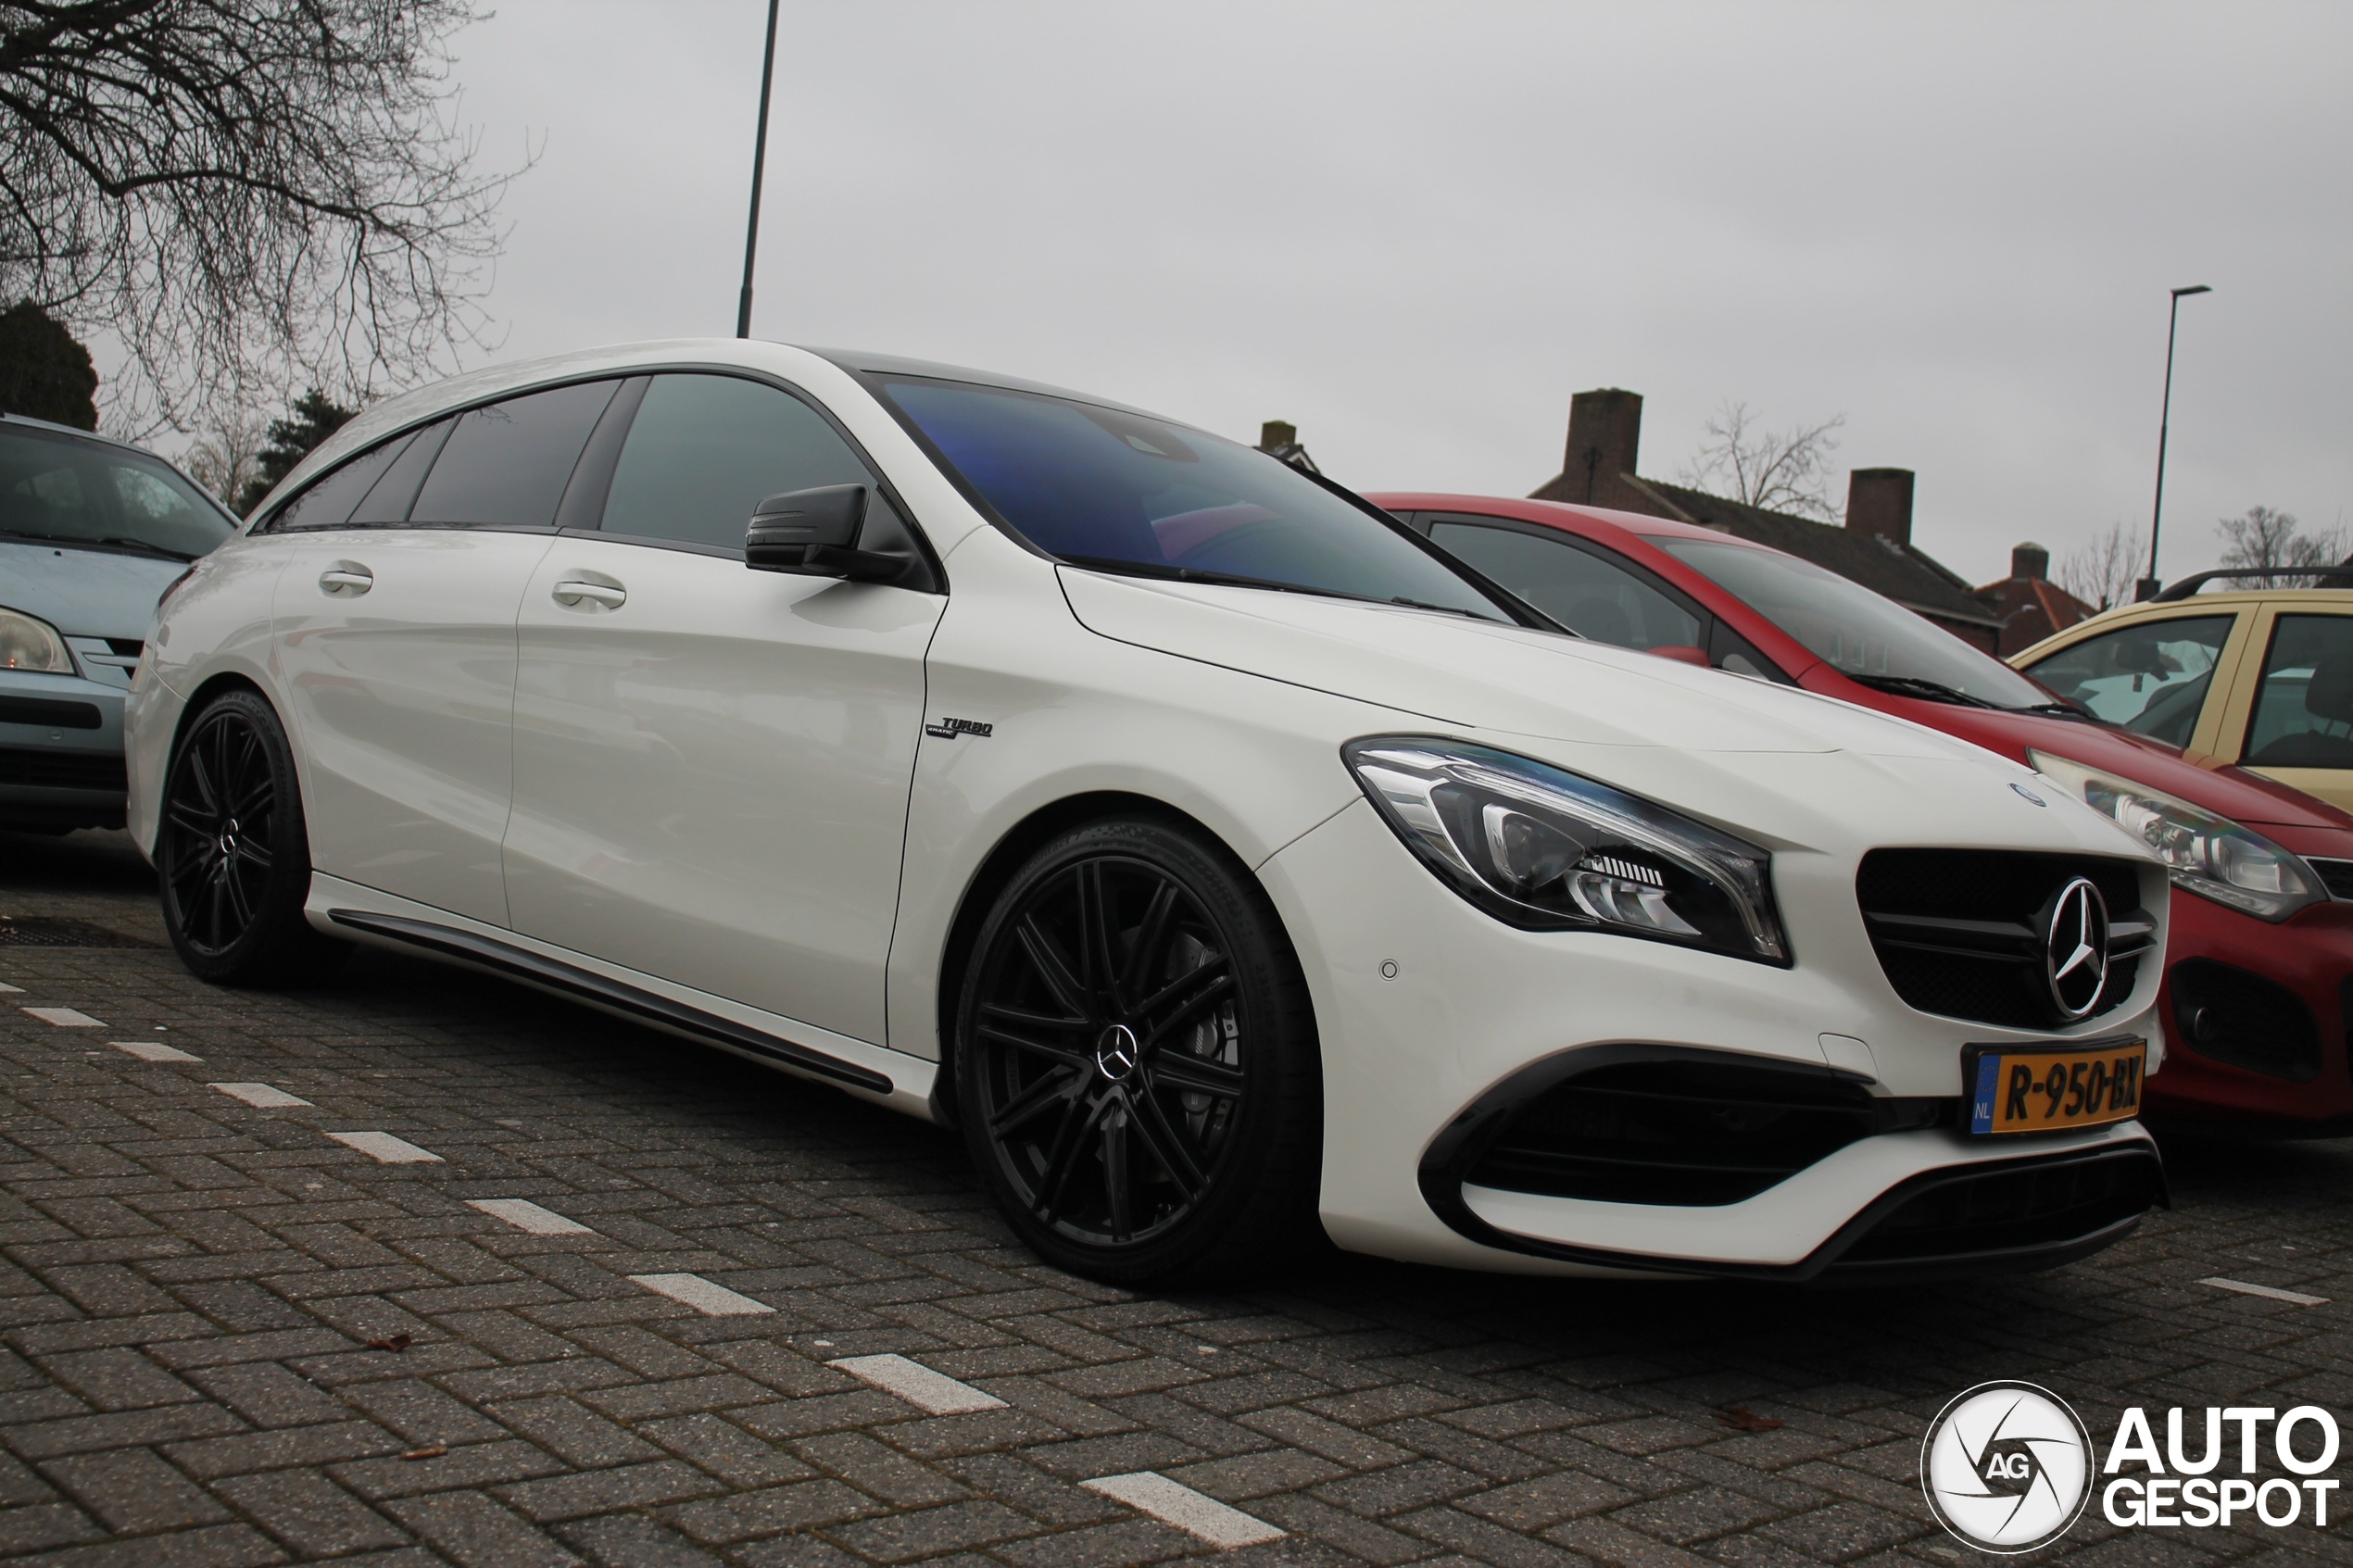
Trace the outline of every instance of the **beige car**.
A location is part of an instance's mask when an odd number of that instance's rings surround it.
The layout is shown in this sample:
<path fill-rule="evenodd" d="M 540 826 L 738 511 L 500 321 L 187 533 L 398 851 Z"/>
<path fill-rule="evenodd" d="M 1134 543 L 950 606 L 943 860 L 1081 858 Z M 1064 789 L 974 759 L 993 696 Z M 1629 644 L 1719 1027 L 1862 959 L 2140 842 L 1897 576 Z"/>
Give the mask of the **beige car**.
<path fill-rule="evenodd" d="M 2064 696 L 2128 729 L 2183 747 L 2189 759 L 2208 766 L 2238 765 L 2353 811 L 2353 573 L 2338 587 L 2199 590 L 2203 585 L 2257 574 L 2214 572 L 2187 578 L 2158 599 L 2119 608 L 2076 625 L 2013 657 L 2010 662 Z"/>

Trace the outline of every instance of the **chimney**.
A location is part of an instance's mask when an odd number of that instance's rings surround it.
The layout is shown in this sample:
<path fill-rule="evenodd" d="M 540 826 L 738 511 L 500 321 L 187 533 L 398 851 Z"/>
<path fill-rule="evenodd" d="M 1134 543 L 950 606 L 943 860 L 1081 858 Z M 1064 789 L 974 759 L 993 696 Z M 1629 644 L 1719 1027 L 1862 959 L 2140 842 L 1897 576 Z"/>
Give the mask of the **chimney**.
<path fill-rule="evenodd" d="M 1610 507 L 1625 507 L 1617 476 L 1636 473 L 1642 397 L 1638 394 L 1609 387 L 1579 393 L 1572 399 L 1563 472 L 1549 498 Z"/>
<path fill-rule="evenodd" d="M 1899 546 L 1909 546 L 1915 480 L 1914 470 L 1894 468 L 1852 470 L 1844 523 L 1848 529 L 1873 534 Z"/>
<path fill-rule="evenodd" d="M 1262 439 L 1258 445 L 1259 450 L 1270 453 L 1278 453 L 1286 448 L 1299 445 L 1296 425 L 1281 420 L 1266 420 L 1262 425 Z"/>
<path fill-rule="evenodd" d="M 2011 574 L 2012 579 L 2046 580 L 2049 564 L 2049 551 L 2045 547 L 2032 542 L 2020 544 L 2013 547 Z"/>

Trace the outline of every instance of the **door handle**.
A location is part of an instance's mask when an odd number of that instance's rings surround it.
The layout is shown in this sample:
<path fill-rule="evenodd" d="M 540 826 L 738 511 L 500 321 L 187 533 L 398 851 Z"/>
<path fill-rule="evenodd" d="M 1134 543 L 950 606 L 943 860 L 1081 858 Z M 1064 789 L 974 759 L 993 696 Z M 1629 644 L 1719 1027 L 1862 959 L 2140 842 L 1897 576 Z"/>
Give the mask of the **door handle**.
<path fill-rule="evenodd" d="M 583 601 L 606 610 L 618 609 L 627 600 L 626 591 L 620 584 L 573 579 L 562 579 L 552 584 L 551 596 L 559 604 L 571 608 L 584 608 Z"/>
<path fill-rule="evenodd" d="M 369 569 L 358 563 L 345 561 L 336 563 L 321 572 L 319 582 L 321 591 L 331 596 L 352 596 L 366 593 L 372 587 L 373 578 Z"/>

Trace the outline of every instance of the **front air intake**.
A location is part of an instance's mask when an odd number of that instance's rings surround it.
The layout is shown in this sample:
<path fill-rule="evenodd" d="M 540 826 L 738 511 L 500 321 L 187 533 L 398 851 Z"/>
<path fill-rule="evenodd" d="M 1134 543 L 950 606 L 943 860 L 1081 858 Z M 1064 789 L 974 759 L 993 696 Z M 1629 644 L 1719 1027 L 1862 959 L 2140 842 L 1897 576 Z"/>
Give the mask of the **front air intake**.
<path fill-rule="evenodd" d="M 1952 1123 L 1957 1099 L 1899 1099 L 1872 1095 L 1862 1084 L 1821 1067 L 1663 1047 L 1621 1047 L 1587 1053 L 1577 1069 L 1506 1110 L 1462 1167 L 1461 1181 L 1475 1186 L 1612 1202 L 1711 1207 L 1750 1198 L 1854 1142 L 1885 1132 Z"/>

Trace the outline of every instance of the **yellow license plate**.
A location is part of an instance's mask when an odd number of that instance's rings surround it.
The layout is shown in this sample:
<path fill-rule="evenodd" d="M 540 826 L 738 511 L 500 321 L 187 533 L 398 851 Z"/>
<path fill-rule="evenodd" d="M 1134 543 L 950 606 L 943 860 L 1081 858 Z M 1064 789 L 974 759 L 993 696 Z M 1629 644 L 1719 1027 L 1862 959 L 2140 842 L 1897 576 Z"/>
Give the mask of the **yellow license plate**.
<path fill-rule="evenodd" d="M 2147 1047 L 2145 1040 L 2135 1038 L 2070 1047 L 1969 1047 L 1964 1055 L 1964 1082 L 1969 1092 L 1969 1131 L 1980 1135 L 2070 1129 L 2126 1120 L 2137 1116 Z"/>

